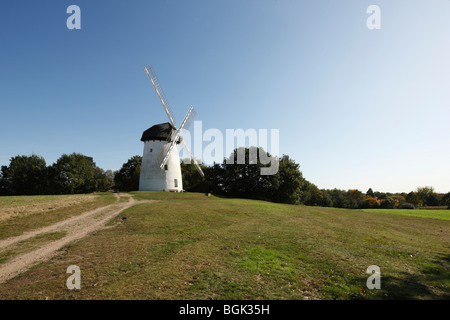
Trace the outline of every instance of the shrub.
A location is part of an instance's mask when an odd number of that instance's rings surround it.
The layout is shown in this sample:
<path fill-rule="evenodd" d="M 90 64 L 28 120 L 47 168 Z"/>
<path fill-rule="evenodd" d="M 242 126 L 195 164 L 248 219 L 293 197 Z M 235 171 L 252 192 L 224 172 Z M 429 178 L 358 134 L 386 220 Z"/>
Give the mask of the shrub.
<path fill-rule="evenodd" d="M 382 200 L 380 206 L 380 208 L 387 209 L 393 209 L 395 205 L 395 201 L 389 197 L 386 197 L 388 198 Z"/>
<path fill-rule="evenodd" d="M 362 208 L 379 208 L 380 205 L 380 201 L 373 197 L 367 197 L 364 201 L 362 206 L 364 207 Z"/>
<path fill-rule="evenodd" d="M 402 203 L 399 207 L 399 209 L 415 209 L 415 208 L 414 204 L 406 202 L 404 203 Z"/>

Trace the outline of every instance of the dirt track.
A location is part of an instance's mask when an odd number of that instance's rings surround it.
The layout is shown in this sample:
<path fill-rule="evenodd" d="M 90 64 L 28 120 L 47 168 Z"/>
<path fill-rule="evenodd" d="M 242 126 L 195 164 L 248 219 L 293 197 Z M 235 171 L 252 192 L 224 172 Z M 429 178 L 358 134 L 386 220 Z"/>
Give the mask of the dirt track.
<path fill-rule="evenodd" d="M 47 260 L 56 255 L 58 250 L 69 243 L 79 240 L 94 232 L 104 228 L 106 223 L 126 209 L 138 203 L 144 202 L 148 203 L 153 201 L 149 200 L 145 201 L 135 201 L 130 194 L 115 194 L 118 202 L 120 197 L 128 197 L 128 202 L 120 202 L 90 211 L 84 213 L 49 226 L 0 241 L 0 251 L 12 248 L 17 244 L 22 241 L 36 237 L 38 235 L 53 232 L 65 231 L 66 235 L 62 238 L 45 244 L 38 248 L 29 252 L 22 254 L 7 262 L 0 265 L 0 284 L 24 272 L 37 263 Z"/>

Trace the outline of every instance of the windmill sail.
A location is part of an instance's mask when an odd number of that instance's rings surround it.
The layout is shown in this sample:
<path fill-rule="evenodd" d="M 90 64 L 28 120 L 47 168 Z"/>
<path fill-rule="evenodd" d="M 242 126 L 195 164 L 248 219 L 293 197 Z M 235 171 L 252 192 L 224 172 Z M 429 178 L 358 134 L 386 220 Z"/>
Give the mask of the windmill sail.
<path fill-rule="evenodd" d="M 184 147 L 189 154 L 195 165 L 197 170 L 202 177 L 204 177 L 205 176 L 199 164 L 195 158 L 192 154 L 192 153 L 183 140 L 181 140 L 182 143 Z"/>
<path fill-rule="evenodd" d="M 163 91 L 158 78 L 155 73 L 152 66 L 151 65 L 146 67 L 145 68 L 146 73 L 154 88 L 158 96 L 173 127 L 176 128 L 176 126 L 175 117 L 171 108 Z"/>
<path fill-rule="evenodd" d="M 166 163 L 171 152 L 179 140 L 181 132 L 181 131 L 186 125 L 187 123 L 188 127 L 192 122 L 195 117 L 196 113 L 193 109 L 192 105 L 189 109 L 178 130 L 172 131 L 171 136 L 172 141 L 170 145 L 167 149 L 163 148 L 158 160 L 160 161 L 160 168 L 162 169 Z M 161 160 L 160 160 L 161 154 L 165 154 Z"/>

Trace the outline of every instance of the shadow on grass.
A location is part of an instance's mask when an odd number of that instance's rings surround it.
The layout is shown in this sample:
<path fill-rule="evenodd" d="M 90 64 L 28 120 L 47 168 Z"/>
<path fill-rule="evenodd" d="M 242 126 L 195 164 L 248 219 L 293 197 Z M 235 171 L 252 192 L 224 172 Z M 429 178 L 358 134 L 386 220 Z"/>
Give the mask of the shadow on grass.
<path fill-rule="evenodd" d="M 422 264 L 421 269 L 421 273 L 415 275 L 405 272 L 400 274 L 396 277 L 382 275 L 382 289 L 376 296 L 383 299 L 392 299 L 413 300 L 417 299 L 446 300 L 450 299 L 450 254 L 442 254 L 438 259 L 426 264 Z"/>

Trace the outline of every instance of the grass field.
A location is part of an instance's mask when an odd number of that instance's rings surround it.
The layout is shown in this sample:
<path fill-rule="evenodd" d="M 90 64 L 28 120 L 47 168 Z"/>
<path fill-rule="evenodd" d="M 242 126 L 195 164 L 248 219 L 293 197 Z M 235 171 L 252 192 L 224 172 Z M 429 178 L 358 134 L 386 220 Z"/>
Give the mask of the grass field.
<path fill-rule="evenodd" d="M 99 193 L 98 194 L 78 195 L 57 195 L 35 196 L 22 196 L 0 197 L 0 240 L 19 235 L 27 231 L 43 227 L 82 213 L 82 212 L 90 210 L 110 204 L 116 201 L 112 193 Z"/>
<path fill-rule="evenodd" d="M 406 216 L 418 217 L 425 218 L 429 218 L 445 220 L 450 220 L 450 210 L 446 209 L 433 210 L 407 209 L 363 209 L 362 211 L 366 212 L 379 213 L 390 214 L 394 214 Z"/>
<path fill-rule="evenodd" d="M 156 203 L 137 205 L 127 210 L 110 223 L 111 227 L 63 248 L 60 255 L 1 285 L 0 299 L 400 299 L 450 299 L 450 221 L 355 210 L 285 205 L 261 201 L 208 197 L 202 194 L 183 193 L 135 192 L 135 200 L 158 199 Z M 70 291 L 66 287 L 66 268 L 72 264 L 81 267 L 81 290 Z M 374 264 L 381 268 L 381 290 L 368 290 L 366 268 Z"/>
<path fill-rule="evenodd" d="M 65 236 L 65 232 L 53 232 L 49 233 L 44 233 L 30 239 L 25 240 L 20 242 L 12 249 L 0 251 L 0 269 L 2 264 L 10 260 L 16 256 L 20 254 L 25 253 L 37 248 L 41 245 L 49 242 L 55 240 L 57 240 Z"/>

